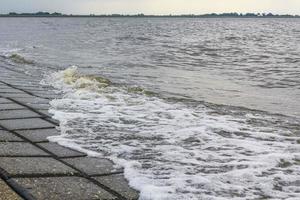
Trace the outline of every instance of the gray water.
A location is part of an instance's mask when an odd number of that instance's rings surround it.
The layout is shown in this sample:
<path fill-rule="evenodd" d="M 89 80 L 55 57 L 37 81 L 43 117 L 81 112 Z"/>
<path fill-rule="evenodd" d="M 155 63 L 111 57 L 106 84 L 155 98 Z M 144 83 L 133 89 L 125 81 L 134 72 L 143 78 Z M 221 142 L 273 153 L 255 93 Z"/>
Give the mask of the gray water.
<path fill-rule="evenodd" d="M 73 140 L 71 146 L 102 153 L 123 167 L 132 186 L 141 191 L 141 199 L 216 199 L 299 198 L 299 172 L 300 66 L 300 19 L 196 19 L 172 18 L 0 18 L 0 49 L 1 59 L 10 59 L 10 55 L 17 54 L 34 63 L 24 63 L 23 68 L 29 73 L 53 74 L 43 82 L 55 87 L 66 94 L 64 98 L 53 101 L 51 111 L 56 119 L 61 120 L 62 136 L 51 140 L 58 142 Z M 88 88 L 84 92 L 78 89 L 75 82 L 62 88 L 61 71 L 73 65 L 79 66 L 74 72 L 78 78 L 79 74 L 95 75 L 107 78 L 115 84 L 96 91 Z M 150 96 L 140 92 L 132 93 L 130 88 L 142 88 L 155 94 Z"/>
<path fill-rule="evenodd" d="M 115 19 L 111 18 L 97 19 L 52 19 L 46 18 L 22 19 L 0 19 L 0 39 L 1 49 L 21 49 L 20 54 L 42 63 L 54 65 L 61 68 L 72 65 L 77 65 L 81 67 L 90 67 L 87 71 L 111 78 L 117 82 L 142 86 L 160 93 L 176 95 L 183 97 L 215 103 L 263 110 L 273 113 L 279 113 L 298 117 L 300 113 L 299 101 L 300 97 L 300 19 L 294 19 L 139 19 L 129 18 Z"/>

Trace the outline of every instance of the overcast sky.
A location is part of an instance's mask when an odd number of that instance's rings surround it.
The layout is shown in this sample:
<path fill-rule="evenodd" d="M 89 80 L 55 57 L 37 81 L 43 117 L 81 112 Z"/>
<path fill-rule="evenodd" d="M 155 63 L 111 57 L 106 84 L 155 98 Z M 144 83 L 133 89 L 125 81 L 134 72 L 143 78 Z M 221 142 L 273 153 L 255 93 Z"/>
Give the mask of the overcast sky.
<path fill-rule="evenodd" d="M 229 12 L 271 12 L 279 14 L 300 14 L 300 0 L 0 0 L 0 13 L 17 12 L 35 12 L 39 11 L 58 12 L 62 12 L 68 14 L 110 14 L 114 13 L 127 14 L 145 13 L 146 14 L 200 14 L 216 12 L 216 13 Z"/>

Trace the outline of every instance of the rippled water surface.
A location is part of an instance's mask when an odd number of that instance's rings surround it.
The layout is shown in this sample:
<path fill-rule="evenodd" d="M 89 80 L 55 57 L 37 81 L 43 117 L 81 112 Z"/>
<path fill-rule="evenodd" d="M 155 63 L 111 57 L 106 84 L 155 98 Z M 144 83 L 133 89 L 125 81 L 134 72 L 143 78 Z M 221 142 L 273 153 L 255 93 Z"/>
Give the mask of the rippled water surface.
<path fill-rule="evenodd" d="M 0 18 L 0 59 L 17 66 L 27 73 L 41 73 L 42 84 L 51 85 L 64 94 L 63 98 L 51 101 L 51 111 L 61 123 L 62 136 L 49 138 L 61 144 L 104 155 L 125 169 L 126 178 L 130 181 L 130 185 L 141 192 L 141 199 L 300 199 L 300 145 L 300 116 L 300 19 L 194 19 L 170 18 Z"/>

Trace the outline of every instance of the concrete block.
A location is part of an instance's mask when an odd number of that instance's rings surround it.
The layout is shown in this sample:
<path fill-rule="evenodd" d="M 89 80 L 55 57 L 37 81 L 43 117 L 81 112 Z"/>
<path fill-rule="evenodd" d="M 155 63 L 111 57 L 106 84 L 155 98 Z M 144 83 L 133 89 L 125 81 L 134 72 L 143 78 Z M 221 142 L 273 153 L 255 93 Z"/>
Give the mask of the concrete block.
<path fill-rule="evenodd" d="M 52 129 L 43 129 L 29 130 L 15 131 L 30 140 L 34 142 L 46 142 L 48 141 L 47 137 L 58 135 L 60 135 L 60 132 L 54 128 L 50 128 Z"/>
<path fill-rule="evenodd" d="M 81 156 L 86 156 L 86 154 L 70 149 L 59 145 L 55 143 L 42 143 L 38 145 L 46 149 L 59 157 L 64 157 Z"/>
<path fill-rule="evenodd" d="M 0 142 L 4 142 L 15 141 L 22 141 L 24 140 L 20 138 L 9 132 L 4 130 L 0 130 Z"/>
<path fill-rule="evenodd" d="M 34 104 L 30 103 L 25 104 L 29 106 L 32 108 L 39 110 L 39 109 L 48 110 L 50 108 L 50 104 L 48 103 L 41 104 L 33 103 Z"/>
<path fill-rule="evenodd" d="M 24 93 L 1 93 L 1 96 L 5 97 L 9 97 L 13 98 L 16 97 L 21 98 L 32 97 L 32 96 L 28 94 L 23 92 Z"/>
<path fill-rule="evenodd" d="M 30 119 L 25 119 L 7 120 L 0 120 L 0 124 L 8 129 L 12 130 L 25 129 L 30 129 L 47 128 L 51 128 L 56 126 L 42 119 L 38 118 L 32 118 Z"/>
<path fill-rule="evenodd" d="M 5 111 L 0 111 L 0 120 L 4 119 L 17 118 L 22 118 L 35 117 L 39 117 L 41 116 L 36 113 L 32 111 L 28 110 L 7 110 Z"/>
<path fill-rule="evenodd" d="M 25 93 L 23 91 L 12 88 L 0 88 L 0 93 Z"/>
<path fill-rule="evenodd" d="M 19 97 L 13 98 L 17 101 L 28 104 L 32 105 L 35 104 L 48 104 L 49 102 L 49 100 L 42 98 L 31 96 L 32 97 L 20 98 Z"/>
<path fill-rule="evenodd" d="M 97 175 L 108 174 L 110 173 L 119 171 L 120 172 L 122 170 L 115 169 L 112 162 L 106 159 L 97 158 L 87 157 L 83 157 L 81 158 L 74 158 L 62 159 L 65 161 L 80 170 L 90 175 Z"/>
<path fill-rule="evenodd" d="M 50 177 L 48 178 L 15 178 L 14 180 L 19 184 L 25 188 L 38 200 L 89 200 L 98 199 L 105 200 L 116 199 L 116 197 L 84 178 L 78 177 Z"/>
<path fill-rule="evenodd" d="M 14 103 L 8 99 L 4 98 L 0 98 L 0 104 L 1 104 Z"/>
<path fill-rule="evenodd" d="M 48 154 L 40 149 L 29 143 L 21 142 L 1 142 L 0 145 L 0 156 L 40 156 L 47 156 Z"/>
<path fill-rule="evenodd" d="M 96 177 L 92 177 L 101 183 L 102 184 L 110 188 L 112 188 L 120 194 L 130 200 L 138 199 L 139 195 L 139 193 L 135 190 L 129 187 L 127 180 L 126 180 L 122 174 L 119 174 L 115 175 L 106 176 Z"/>
<path fill-rule="evenodd" d="M 60 174 L 71 175 L 77 172 L 68 166 L 52 158 L 48 157 L 49 158 L 37 157 L 0 157 L 0 167 L 4 169 L 11 175 L 16 176 L 25 175 L 29 176 L 33 174 L 37 175 L 47 175 Z"/>
<path fill-rule="evenodd" d="M 10 104 L 0 104 L 0 111 L 3 110 L 16 110 L 25 109 L 25 107 L 18 104 L 12 103 L 8 103 Z"/>

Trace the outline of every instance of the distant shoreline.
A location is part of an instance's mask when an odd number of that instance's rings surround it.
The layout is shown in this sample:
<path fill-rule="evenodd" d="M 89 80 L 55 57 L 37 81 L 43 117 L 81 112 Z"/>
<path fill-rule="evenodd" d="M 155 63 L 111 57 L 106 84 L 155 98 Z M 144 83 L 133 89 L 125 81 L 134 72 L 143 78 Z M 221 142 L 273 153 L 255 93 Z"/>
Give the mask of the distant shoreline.
<path fill-rule="evenodd" d="M 55 13 L 42 12 L 32 13 L 17 13 L 11 12 L 13 13 L 5 14 L 0 14 L 0 17 L 45 17 L 66 18 L 76 18 L 80 17 L 89 18 L 300 18 L 300 15 L 291 15 L 287 14 L 283 15 L 279 15 L 270 13 L 267 14 L 263 13 L 257 13 L 259 14 L 251 13 L 242 14 L 236 13 L 226 13 L 218 14 L 214 13 L 210 14 L 194 15 L 195 14 L 171 15 L 146 15 L 142 14 L 128 15 L 117 14 L 103 15 L 96 15 L 92 14 L 88 15 L 80 15 L 64 14 L 55 12 Z"/>

